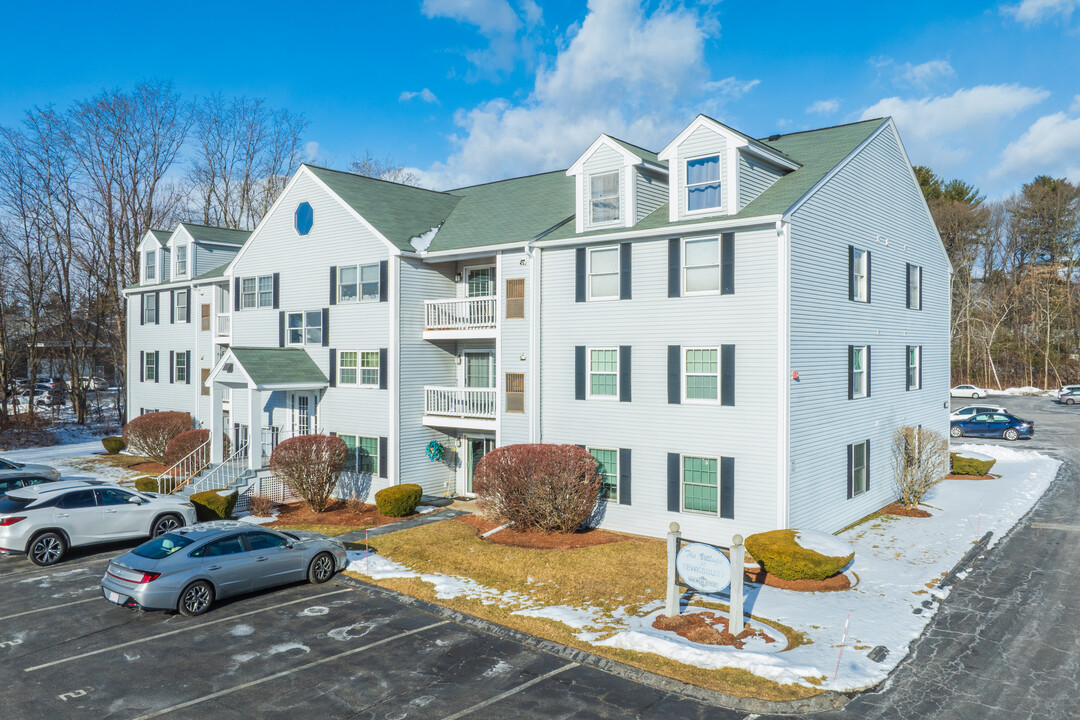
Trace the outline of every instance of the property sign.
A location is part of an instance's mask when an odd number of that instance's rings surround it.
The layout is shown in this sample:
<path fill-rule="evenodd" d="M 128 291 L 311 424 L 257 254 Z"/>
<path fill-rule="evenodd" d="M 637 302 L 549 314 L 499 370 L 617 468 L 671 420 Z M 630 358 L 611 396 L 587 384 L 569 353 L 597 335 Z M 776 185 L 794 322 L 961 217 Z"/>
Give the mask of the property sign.
<path fill-rule="evenodd" d="M 702 593 L 715 593 L 727 588 L 731 581 L 731 568 L 729 560 L 717 547 L 701 543 L 689 543 L 679 549 L 676 560 L 677 571 L 684 584 Z"/>

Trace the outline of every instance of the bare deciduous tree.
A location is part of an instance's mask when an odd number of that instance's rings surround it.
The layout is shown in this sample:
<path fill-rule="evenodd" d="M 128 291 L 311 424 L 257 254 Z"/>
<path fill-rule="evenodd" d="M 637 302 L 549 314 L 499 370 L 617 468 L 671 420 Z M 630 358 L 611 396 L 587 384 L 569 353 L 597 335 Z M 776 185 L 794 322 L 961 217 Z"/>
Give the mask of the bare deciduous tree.
<path fill-rule="evenodd" d="M 419 186 L 419 177 L 404 167 L 396 164 L 389 158 L 377 159 L 370 150 L 365 150 L 364 156 L 351 162 L 348 167 L 349 172 L 356 174 L 405 185 Z"/>
<path fill-rule="evenodd" d="M 916 509 L 930 490 L 945 478 L 949 470 L 949 448 L 947 440 L 937 432 L 919 427 L 902 426 L 896 429 L 893 436 L 892 455 L 899 502 L 907 509 Z"/>

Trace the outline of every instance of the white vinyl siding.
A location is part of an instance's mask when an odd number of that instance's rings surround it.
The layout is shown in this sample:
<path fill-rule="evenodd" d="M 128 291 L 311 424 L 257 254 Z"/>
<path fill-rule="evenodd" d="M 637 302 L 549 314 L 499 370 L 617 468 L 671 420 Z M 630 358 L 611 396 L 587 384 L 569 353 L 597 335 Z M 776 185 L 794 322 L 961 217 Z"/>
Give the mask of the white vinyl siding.
<path fill-rule="evenodd" d="M 728 192 L 726 185 L 729 179 L 727 138 L 706 127 L 699 127 L 686 138 L 676 149 L 676 155 L 669 164 L 672 169 L 671 185 L 669 199 L 671 205 L 669 217 L 672 222 L 691 217 L 698 217 L 702 215 L 720 215 L 729 213 Z M 692 159 L 715 155 L 719 161 L 719 179 L 721 184 L 720 203 L 718 207 L 704 209 L 692 212 L 687 205 L 688 187 L 687 161 Z"/>
<path fill-rule="evenodd" d="M 739 151 L 738 156 L 738 193 L 739 197 L 737 211 L 741 210 L 760 195 L 786 173 L 783 171 L 751 155 L 747 152 Z"/>

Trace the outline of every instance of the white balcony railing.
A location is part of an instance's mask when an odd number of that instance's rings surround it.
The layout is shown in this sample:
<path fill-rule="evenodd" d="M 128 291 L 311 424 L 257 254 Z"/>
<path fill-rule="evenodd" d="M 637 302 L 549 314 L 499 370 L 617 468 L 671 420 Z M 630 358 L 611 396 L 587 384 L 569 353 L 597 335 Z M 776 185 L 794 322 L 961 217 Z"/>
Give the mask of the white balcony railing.
<path fill-rule="evenodd" d="M 426 386 L 425 391 L 425 413 L 429 415 L 462 418 L 485 419 L 495 420 L 497 403 L 495 388 L 441 387 Z"/>
<path fill-rule="evenodd" d="M 219 337 L 227 337 L 231 335 L 231 316 L 226 314 L 218 314 L 216 322 L 216 335 Z"/>
<path fill-rule="evenodd" d="M 425 300 L 426 318 L 425 329 L 430 330 L 454 330 L 495 329 L 497 320 L 497 295 L 445 300 Z"/>

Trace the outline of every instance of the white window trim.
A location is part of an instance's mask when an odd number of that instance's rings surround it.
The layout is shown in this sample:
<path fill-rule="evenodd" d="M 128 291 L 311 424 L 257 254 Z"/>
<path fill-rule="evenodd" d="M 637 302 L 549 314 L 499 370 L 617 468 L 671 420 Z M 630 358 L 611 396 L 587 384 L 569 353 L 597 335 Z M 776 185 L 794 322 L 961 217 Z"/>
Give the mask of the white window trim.
<path fill-rule="evenodd" d="M 160 262 L 161 248 L 154 250 L 147 250 L 143 251 L 143 281 L 149 283 L 158 283 L 160 280 L 158 271 Z M 152 253 L 154 254 L 153 263 L 149 261 L 147 256 Z M 153 271 L 153 276 L 150 275 L 150 271 Z"/>
<path fill-rule="evenodd" d="M 593 173 L 585 175 L 585 200 L 587 215 L 589 221 L 588 226 L 592 228 L 598 228 L 625 225 L 622 191 L 625 180 L 624 172 L 622 168 L 616 170 Z M 618 180 L 618 188 L 615 196 L 618 201 L 618 212 L 616 218 L 612 220 L 602 221 L 594 220 L 593 212 L 592 179 L 601 177 L 614 174 Z"/>
<path fill-rule="evenodd" d="M 720 474 L 721 470 L 721 464 L 720 457 L 715 457 L 707 455 L 700 455 L 681 453 L 679 457 L 680 479 L 680 512 L 695 515 L 699 515 L 709 517 L 719 517 L 721 512 L 721 490 L 720 486 L 721 482 Z M 716 462 L 716 485 L 714 486 L 716 491 L 716 512 L 686 509 L 685 492 L 686 487 L 685 472 L 685 459 L 689 457 L 710 460 Z"/>
<path fill-rule="evenodd" d="M 366 389 L 379 389 L 379 377 L 382 371 L 381 365 L 378 362 L 380 358 L 379 349 L 353 349 L 347 348 L 338 351 L 337 364 L 337 382 L 339 386 Z M 346 382 L 342 380 L 341 373 L 343 369 L 341 358 L 342 353 L 348 352 L 356 353 L 357 364 L 355 368 L 345 368 L 348 369 L 355 369 L 356 373 L 356 382 Z M 374 353 L 376 357 L 376 381 L 373 383 L 362 383 L 364 366 L 362 358 L 364 353 Z"/>
<path fill-rule="evenodd" d="M 853 399 L 858 399 L 867 397 L 867 374 L 866 351 L 869 346 L 854 346 L 853 351 L 852 366 L 851 371 L 853 375 L 856 372 L 854 358 L 855 354 L 861 353 L 863 359 L 862 368 L 859 372 L 861 375 L 861 381 L 858 388 L 853 391 Z"/>
<path fill-rule="evenodd" d="M 188 303 L 188 293 L 184 288 L 174 293 L 174 297 L 173 318 L 176 323 L 187 323 L 190 319 L 190 306 Z M 178 315 L 178 311 L 182 306 L 185 310 L 185 316 L 183 320 L 179 319 Z M 183 304 L 181 304 L 181 298 L 183 298 Z"/>
<path fill-rule="evenodd" d="M 320 320 L 319 328 L 322 333 L 322 313 L 319 309 L 318 311 L 292 311 L 286 312 L 286 346 L 298 347 L 309 346 L 307 342 L 307 331 L 309 327 L 306 322 L 308 313 L 318 313 Z M 290 327 L 289 322 L 290 316 L 298 314 L 301 315 L 302 323 L 300 328 L 302 341 L 298 343 L 291 342 L 290 335 L 290 331 L 298 329 Z M 313 347 L 318 347 L 322 346 L 322 336 L 320 333 L 320 342 L 309 345 Z"/>
<path fill-rule="evenodd" d="M 911 305 L 910 309 L 915 310 L 921 310 L 922 290 L 922 266 L 911 265 L 911 271 L 916 279 L 915 288 L 916 292 L 912 294 L 911 301 Z M 910 284 L 909 286 L 909 294 L 910 292 Z"/>
<path fill-rule="evenodd" d="M 155 358 L 155 352 L 151 351 L 145 353 L 143 361 L 143 382 L 158 382 L 158 370 Z M 150 377 L 151 374 L 150 369 L 153 368 L 153 378 Z"/>
<path fill-rule="evenodd" d="M 461 279 L 459 295 L 460 299 L 478 299 L 485 297 L 496 297 L 498 293 L 498 289 L 497 266 L 493 263 L 488 263 L 484 264 L 462 266 Z M 471 272 L 485 269 L 490 269 L 492 272 L 492 287 L 493 291 L 490 295 L 482 296 L 476 296 L 469 298 L 468 293 L 468 287 L 469 275 Z"/>
<path fill-rule="evenodd" d="M 620 245 L 605 245 L 588 248 L 586 254 L 586 296 L 588 301 L 593 302 L 599 302 L 616 301 L 620 299 L 621 295 L 620 289 L 621 277 L 621 256 Z M 592 291 L 592 284 L 591 280 L 593 276 L 592 267 L 592 262 L 593 253 L 599 251 L 611 251 L 614 250 L 618 259 L 618 267 L 614 274 L 617 281 L 616 285 L 617 289 L 614 295 L 598 296 L 593 296 Z M 612 273 L 598 273 L 598 275 L 607 275 Z"/>
<path fill-rule="evenodd" d="M 721 401 L 721 351 L 719 346 L 688 346 L 682 348 L 681 368 L 682 386 L 682 403 L 689 404 L 719 405 Z M 716 400 L 710 399 L 689 398 L 687 395 L 687 353 L 694 350 L 711 350 L 716 352 L 717 356 L 717 370 L 715 376 L 717 380 L 717 396 Z M 695 373 L 694 376 L 708 376 L 708 373 Z"/>
<path fill-rule="evenodd" d="M 724 162 L 723 153 L 718 152 L 682 158 L 683 186 L 682 190 L 685 216 L 695 216 L 722 213 L 725 208 L 725 195 Z M 718 181 L 692 184 L 688 183 L 688 162 L 713 157 L 718 157 L 720 176 Z M 720 184 L 721 204 L 717 206 L 695 210 L 689 210 L 689 191 L 691 187 L 695 187 L 715 184 Z"/>
<path fill-rule="evenodd" d="M 618 504 L 620 497 L 619 452 L 619 448 L 611 448 L 587 446 L 585 450 L 591 454 L 596 450 L 614 453 L 615 459 L 614 483 L 615 489 L 615 496 L 612 498 L 604 498 L 607 503 Z"/>
<path fill-rule="evenodd" d="M 142 324 L 148 325 L 151 324 L 157 324 L 160 313 L 160 304 L 158 301 L 158 293 L 147 293 L 144 297 L 142 305 Z M 149 308 L 145 297 L 153 297 L 154 315 L 153 319 L 150 319 L 149 312 Z"/>
<path fill-rule="evenodd" d="M 589 346 L 586 349 L 586 400 L 614 401 L 618 401 L 621 393 L 620 378 L 620 367 L 619 346 L 599 346 L 595 347 Z M 591 355 L 593 351 L 615 351 L 616 364 L 614 373 L 615 377 L 615 393 L 612 395 L 593 395 L 591 379 L 594 373 L 591 369 Z M 613 373 L 602 372 L 598 372 L 599 375 L 607 375 Z"/>
<path fill-rule="evenodd" d="M 855 255 L 853 262 L 852 272 L 854 276 L 854 285 L 855 291 L 853 301 L 857 302 L 868 303 L 869 279 L 866 268 L 866 260 L 869 251 L 858 248 L 852 248 Z M 859 273 L 860 257 L 863 263 L 862 274 Z M 860 284 L 860 277 L 863 282 Z"/>
<path fill-rule="evenodd" d="M 273 274 L 265 274 L 267 275 L 247 276 L 240 278 L 240 312 L 273 308 Z M 271 301 L 267 304 L 261 304 L 261 299 L 260 280 L 269 277 L 271 285 Z M 254 280 L 254 304 L 249 307 L 244 307 L 244 295 L 249 294 L 244 291 L 244 280 Z"/>
<path fill-rule="evenodd" d="M 190 243 L 185 243 L 174 248 L 173 257 L 174 255 L 174 270 L 176 278 L 184 277 L 188 277 L 188 271 L 190 267 L 190 258 L 189 253 Z M 180 262 L 182 258 L 184 262 L 184 270 L 180 271 Z M 182 253 L 177 251 L 182 248 Z"/>
<path fill-rule="evenodd" d="M 177 351 L 174 356 L 174 364 L 173 373 L 174 383 L 187 383 L 187 381 L 189 370 L 186 361 L 186 355 L 185 351 Z M 181 380 L 179 371 L 181 366 L 183 360 L 184 372 L 184 378 Z"/>
<path fill-rule="evenodd" d="M 336 296 L 338 304 L 350 304 L 373 303 L 379 302 L 382 293 L 380 265 L 377 261 L 376 263 L 358 263 L 343 265 L 339 265 L 337 271 L 337 279 Z M 379 279 L 376 281 L 379 287 L 374 299 L 363 299 L 362 287 L 363 289 L 362 270 L 365 267 L 375 267 Z M 341 281 L 341 270 L 345 268 L 356 268 L 356 295 L 355 299 L 349 300 L 343 300 L 341 290 L 343 284 Z"/>
<path fill-rule="evenodd" d="M 703 236 L 699 237 L 690 237 L 682 239 L 681 251 L 681 257 L 682 265 L 681 270 L 682 296 L 690 296 L 717 295 L 721 294 L 722 275 L 722 239 L 718 236 Z M 704 240 L 715 240 L 717 244 L 717 262 L 716 266 L 717 282 L 716 290 L 687 291 L 686 275 L 688 267 L 686 260 L 687 256 L 686 246 L 687 242 L 701 241 Z M 702 265 L 695 265 L 694 268 L 703 267 L 709 267 Z"/>
<path fill-rule="evenodd" d="M 468 349 L 461 352 L 462 360 L 460 366 L 458 382 L 460 387 L 467 388 L 468 376 L 468 355 L 483 355 L 487 357 L 490 384 L 486 389 L 493 389 L 498 387 L 496 355 L 494 350 Z M 485 389 L 483 388 L 474 387 L 470 389 Z"/>
<path fill-rule="evenodd" d="M 911 363 L 911 358 L 909 355 L 906 371 L 913 374 L 913 382 L 910 383 L 910 390 L 917 390 L 921 389 L 920 377 L 921 361 L 921 354 L 922 346 L 911 346 L 911 349 L 914 350 L 914 364 Z"/>
<path fill-rule="evenodd" d="M 851 484 L 852 499 L 868 492 L 866 485 L 866 479 L 869 467 L 866 449 L 867 440 L 852 444 L 852 455 L 851 476 L 849 480 Z M 864 479 L 863 484 L 864 486 L 862 490 L 856 489 L 855 479 L 855 475 L 857 467 L 855 464 L 855 448 L 860 445 L 864 446 L 864 465 L 862 466 Z"/>

